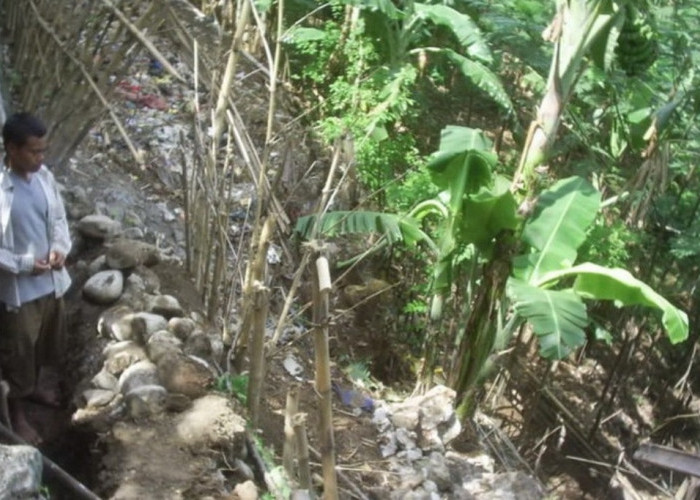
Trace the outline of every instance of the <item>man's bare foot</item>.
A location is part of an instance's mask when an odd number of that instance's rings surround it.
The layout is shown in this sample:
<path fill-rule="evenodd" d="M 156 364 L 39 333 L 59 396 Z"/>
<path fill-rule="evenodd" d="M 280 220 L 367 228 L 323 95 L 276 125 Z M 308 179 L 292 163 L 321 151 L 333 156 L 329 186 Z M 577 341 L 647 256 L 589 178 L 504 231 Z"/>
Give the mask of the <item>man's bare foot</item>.
<path fill-rule="evenodd" d="M 61 406 L 61 400 L 60 396 L 57 391 L 46 388 L 38 387 L 35 391 L 26 398 L 29 401 L 46 406 L 54 408 L 57 408 Z"/>
<path fill-rule="evenodd" d="M 10 398 L 10 415 L 14 433 L 21 437 L 28 445 L 37 446 L 42 443 L 42 438 L 36 430 L 29 422 L 26 415 L 24 407 L 24 402 Z"/>
<path fill-rule="evenodd" d="M 32 446 L 39 446 L 43 441 L 41 437 L 35 429 L 29 423 L 26 419 L 25 420 L 15 421 L 13 424 L 13 429 L 14 433 L 20 437 L 28 444 Z"/>

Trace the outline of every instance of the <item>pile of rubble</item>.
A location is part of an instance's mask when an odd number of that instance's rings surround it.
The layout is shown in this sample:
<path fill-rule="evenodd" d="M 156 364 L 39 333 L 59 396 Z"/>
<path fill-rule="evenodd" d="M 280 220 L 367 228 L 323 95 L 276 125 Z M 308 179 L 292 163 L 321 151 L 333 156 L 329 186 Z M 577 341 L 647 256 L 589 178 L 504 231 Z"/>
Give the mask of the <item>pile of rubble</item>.
<path fill-rule="evenodd" d="M 409 398 L 399 403 L 377 403 L 372 421 L 380 432 L 380 448 L 383 456 L 389 460 L 389 468 L 393 477 L 398 477 L 398 486 L 395 479 L 387 477 L 386 485 L 374 488 L 372 492 L 377 498 L 438 500 L 443 498 L 464 499 L 538 500 L 544 496 L 543 489 L 537 480 L 519 471 L 495 473 L 494 459 L 484 452 L 468 455 L 449 450 L 449 443 L 461 433 L 461 426 L 454 409 L 455 391 L 443 386 L 436 386 L 424 395 Z"/>

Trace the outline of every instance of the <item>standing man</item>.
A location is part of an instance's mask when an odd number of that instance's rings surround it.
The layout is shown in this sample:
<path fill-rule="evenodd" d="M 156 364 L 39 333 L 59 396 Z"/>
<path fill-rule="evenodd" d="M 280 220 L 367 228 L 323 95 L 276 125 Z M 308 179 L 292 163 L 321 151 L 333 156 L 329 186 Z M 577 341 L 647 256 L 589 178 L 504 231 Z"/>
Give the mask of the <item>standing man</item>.
<path fill-rule="evenodd" d="M 28 113 L 18 113 L 9 117 L 2 130 L 5 153 L 4 161 L 0 165 L 0 366 L 3 378 L 10 386 L 8 405 L 14 431 L 31 444 L 38 445 L 42 439 L 27 419 L 26 401 L 31 400 L 50 405 L 59 405 L 60 394 L 38 387 L 39 374 L 42 367 L 57 366 L 62 360 L 64 313 L 62 297 L 70 285 L 70 279 L 64 266 L 71 244 L 64 206 L 54 177 L 43 163 L 47 145 L 46 128 L 42 121 Z"/>

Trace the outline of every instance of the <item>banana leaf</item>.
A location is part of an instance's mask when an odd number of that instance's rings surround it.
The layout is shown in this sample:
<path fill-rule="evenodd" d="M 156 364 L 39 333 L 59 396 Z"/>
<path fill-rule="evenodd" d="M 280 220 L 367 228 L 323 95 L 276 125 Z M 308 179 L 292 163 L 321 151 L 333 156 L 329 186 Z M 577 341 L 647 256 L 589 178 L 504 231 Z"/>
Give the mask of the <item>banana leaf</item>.
<path fill-rule="evenodd" d="M 562 359 L 585 342 L 585 333 L 583 329 L 589 322 L 586 307 L 580 296 L 570 290 L 559 291 L 540 288 L 516 279 L 510 278 L 507 285 L 507 292 L 512 301 L 515 313 L 530 323 L 534 332 L 538 337 L 541 355 L 548 359 Z"/>
<path fill-rule="evenodd" d="M 587 229 L 594 220 L 600 205 L 600 194 L 588 181 L 580 177 L 571 177 L 558 182 L 540 196 L 532 216 L 524 227 L 522 238 L 535 250 L 529 254 L 514 258 L 514 273 L 516 277 L 530 283 L 536 282 L 545 274 L 552 271 L 569 268 L 574 265 L 577 255 L 577 249 L 585 241 Z"/>
<path fill-rule="evenodd" d="M 478 193 L 465 199 L 463 203 L 461 222 L 458 239 L 462 242 L 475 244 L 481 251 L 488 250 L 494 238 L 503 230 L 515 230 L 518 224 L 517 209 L 517 203 L 509 189 L 509 183 L 496 182 L 494 188 L 484 188 Z"/>
<path fill-rule="evenodd" d="M 479 28 L 469 16 L 454 9 L 446 5 L 432 5 L 420 3 L 415 3 L 415 12 L 421 17 L 430 19 L 433 23 L 448 28 L 455 36 L 459 42 L 460 46 L 464 48 L 469 56 L 487 64 L 492 63 L 493 59 L 488 45 Z"/>
<path fill-rule="evenodd" d="M 385 237 L 389 243 L 403 242 L 410 245 L 419 242 L 425 242 L 433 251 L 437 248 L 432 240 L 420 227 L 418 221 L 411 217 L 382 212 L 358 211 L 337 211 L 324 214 L 320 220 L 318 231 L 327 237 L 332 237 L 347 234 L 379 234 Z M 297 221 L 294 231 L 304 239 L 310 239 L 318 215 L 315 214 L 301 217 Z"/>
<path fill-rule="evenodd" d="M 449 126 L 442 130 L 439 150 L 432 156 L 428 164 L 432 180 L 439 188 L 449 190 L 450 196 L 448 203 L 454 212 L 459 211 L 461 202 L 464 195 L 478 192 L 482 187 L 490 185 L 493 181 L 492 171 L 497 162 L 497 158 L 491 151 L 491 141 L 484 135 L 482 131 L 465 127 Z"/>
<path fill-rule="evenodd" d="M 636 278 L 625 269 L 615 268 L 608 268 L 592 263 L 584 263 L 567 269 L 551 272 L 541 277 L 536 286 L 544 286 L 569 277 L 576 277 L 573 290 L 584 298 L 600 300 L 611 300 L 623 306 L 640 305 L 660 310 L 662 314 L 662 322 L 671 343 L 676 344 L 687 339 L 689 326 L 686 313 L 672 305 L 669 301 L 655 291 L 648 285 Z"/>
<path fill-rule="evenodd" d="M 443 52 L 457 67 L 463 75 L 477 87 L 486 93 L 509 114 L 514 112 L 514 106 L 499 77 L 487 67 L 478 61 L 470 59 L 450 49 L 441 49 L 437 52 Z"/>

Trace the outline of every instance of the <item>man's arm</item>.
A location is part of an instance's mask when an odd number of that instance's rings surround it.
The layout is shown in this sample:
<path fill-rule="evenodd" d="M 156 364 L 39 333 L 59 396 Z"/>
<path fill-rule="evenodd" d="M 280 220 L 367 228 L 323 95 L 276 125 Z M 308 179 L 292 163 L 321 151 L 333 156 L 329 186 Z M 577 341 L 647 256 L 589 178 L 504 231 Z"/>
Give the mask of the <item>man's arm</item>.
<path fill-rule="evenodd" d="M 0 269 L 15 274 L 25 273 L 26 274 L 33 273 L 37 274 L 51 268 L 50 264 L 45 261 L 35 259 L 34 255 L 30 254 L 20 255 L 15 254 L 5 249 L 0 249 Z"/>

